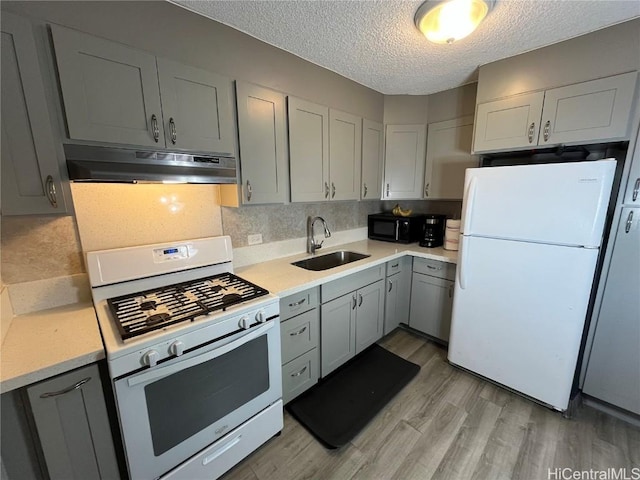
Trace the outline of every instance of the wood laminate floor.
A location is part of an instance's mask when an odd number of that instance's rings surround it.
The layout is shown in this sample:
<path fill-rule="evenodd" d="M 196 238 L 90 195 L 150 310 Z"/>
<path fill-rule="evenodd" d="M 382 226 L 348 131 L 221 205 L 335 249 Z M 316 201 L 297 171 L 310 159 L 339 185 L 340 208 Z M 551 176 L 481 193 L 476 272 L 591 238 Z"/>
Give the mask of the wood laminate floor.
<path fill-rule="evenodd" d="M 385 348 L 421 366 L 421 371 L 349 445 L 337 450 L 327 450 L 285 411 L 283 435 L 272 439 L 225 475 L 223 480 L 384 479 L 412 480 L 445 479 L 519 479 L 526 480 L 562 478 L 556 469 L 599 470 L 625 468 L 629 479 L 640 465 L 640 429 L 589 407 L 580 407 L 571 421 L 550 410 L 449 365 L 446 360 L 446 349 L 404 330 L 397 330 L 380 342 Z"/>

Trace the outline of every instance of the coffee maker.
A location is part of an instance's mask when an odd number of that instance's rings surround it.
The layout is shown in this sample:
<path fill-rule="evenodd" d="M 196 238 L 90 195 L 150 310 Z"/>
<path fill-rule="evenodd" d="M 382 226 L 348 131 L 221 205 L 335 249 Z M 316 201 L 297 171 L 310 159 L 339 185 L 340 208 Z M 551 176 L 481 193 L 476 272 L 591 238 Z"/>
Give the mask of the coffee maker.
<path fill-rule="evenodd" d="M 445 226 L 446 220 L 446 215 L 430 214 L 423 215 L 424 219 L 422 225 L 422 232 L 419 243 L 419 246 L 431 248 L 442 246 L 444 241 Z"/>

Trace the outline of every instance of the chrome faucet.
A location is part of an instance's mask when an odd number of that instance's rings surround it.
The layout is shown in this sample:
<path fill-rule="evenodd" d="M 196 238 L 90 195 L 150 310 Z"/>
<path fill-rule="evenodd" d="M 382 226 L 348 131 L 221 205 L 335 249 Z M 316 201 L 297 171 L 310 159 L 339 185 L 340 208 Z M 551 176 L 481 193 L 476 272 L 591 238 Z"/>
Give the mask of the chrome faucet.
<path fill-rule="evenodd" d="M 327 238 L 331 237 L 331 233 L 328 227 L 326 222 L 323 218 L 319 216 L 313 217 L 309 216 L 307 220 L 307 253 L 315 254 L 316 250 L 321 248 L 323 240 L 318 243 L 316 243 L 314 236 L 314 225 L 317 220 L 321 220 L 324 230 L 324 237 Z"/>

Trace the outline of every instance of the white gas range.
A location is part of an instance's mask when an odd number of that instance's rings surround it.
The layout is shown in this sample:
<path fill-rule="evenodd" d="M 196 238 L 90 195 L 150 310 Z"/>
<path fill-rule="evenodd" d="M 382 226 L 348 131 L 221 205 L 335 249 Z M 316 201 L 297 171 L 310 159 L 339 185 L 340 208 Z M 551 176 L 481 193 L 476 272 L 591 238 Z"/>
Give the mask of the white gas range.
<path fill-rule="evenodd" d="M 216 478 L 282 429 L 282 419 L 279 314 L 278 298 L 259 287 L 233 274 L 231 240 L 225 236 L 92 252 L 87 253 L 87 263 L 93 298 L 105 346 L 110 376 L 113 384 L 130 478 Z"/>

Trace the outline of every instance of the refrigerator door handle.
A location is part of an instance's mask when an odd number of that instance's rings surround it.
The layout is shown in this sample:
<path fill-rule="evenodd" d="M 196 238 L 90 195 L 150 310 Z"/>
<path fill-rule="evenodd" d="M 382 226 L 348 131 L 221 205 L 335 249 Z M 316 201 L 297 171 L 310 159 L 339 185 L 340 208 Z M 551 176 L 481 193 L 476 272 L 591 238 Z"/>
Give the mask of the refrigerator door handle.
<path fill-rule="evenodd" d="M 465 206 L 464 215 L 464 221 L 461 230 L 461 234 L 470 234 L 469 228 L 471 220 L 475 198 L 476 191 L 477 187 L 477 177 L 473 177 L 470 181 L 469 185 L 465 193 L 463 200 L 463 205 Z"/>
<path fill-rule="evenodd" d="M 460 288 L 464 290 L 466 288 L 468 273 L 465 268 L 466 260 L 466 251 L 467 249 L 465 244 L 467 244 L 468 240 L 464 235 L 461 238 L 460 250 L 459 263 L 457 267 L 458 281 Z"/>

